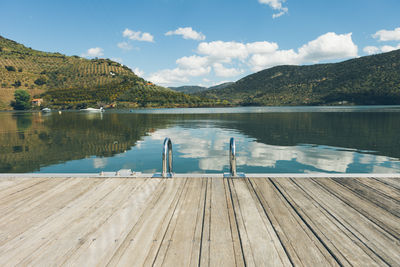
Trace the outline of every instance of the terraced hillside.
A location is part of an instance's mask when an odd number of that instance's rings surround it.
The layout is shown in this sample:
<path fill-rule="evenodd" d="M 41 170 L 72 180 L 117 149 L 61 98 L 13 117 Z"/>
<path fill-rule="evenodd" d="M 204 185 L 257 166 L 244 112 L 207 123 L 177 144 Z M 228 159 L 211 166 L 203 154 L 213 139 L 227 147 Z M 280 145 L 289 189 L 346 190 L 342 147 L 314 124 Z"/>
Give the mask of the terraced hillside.
<path fill-rule="evenodd" d="M 10 104 L 16 89 L 26 89 L 32 97 L 42 97 L 45 101 L 45 105 L 63 108 L 74 108 L 84 105 L 91 105 L 116 103 L 122 95 L 123 106 L 137 107 L 186 106 L 197 106 L 210 103 L 201 97 L 189 96 L 153 84 L 136 75 L 128 67 L 108 59 L 87 59 L 76 56 L 68 56 L 58 53 L 49 53 L 35 50 L 13 41 L 0 36 L 0 109 L 11 109 Z M 170 97 L 178 102 L 172 103 L 165 97 Z M 129 97 L 126 96 L 129 91 Z"/>
<path fill-rule="evenodd" d="M 48 90 L 78 88 L 91 88 L 95 87 L 121 83 L 126 76 L 134 80 L 145 82 L 134 74 L 130 69 L 116 62 L 106 59 L 94 59 L 90 60 L 75 56 L 70 57 L 57 53 L 48 53 L 34 50 L 16 42 L 0 36 L 0 105 L 4 107 L 8 105 L 13 96 L 15 89 L 26 89 L 33 96 L 46 92 Z"/>

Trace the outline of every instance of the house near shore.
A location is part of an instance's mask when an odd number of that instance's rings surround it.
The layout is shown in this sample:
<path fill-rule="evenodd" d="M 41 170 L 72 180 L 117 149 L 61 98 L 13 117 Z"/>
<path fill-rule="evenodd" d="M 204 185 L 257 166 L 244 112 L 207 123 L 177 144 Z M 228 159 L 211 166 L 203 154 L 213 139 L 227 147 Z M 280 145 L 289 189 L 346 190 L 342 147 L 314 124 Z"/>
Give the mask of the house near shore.
<path fill-rule="evenodd" d="M 39 98 L 34 98 L 36 99 L 32 99 L 31 104 L 34 106 L 41 106 L 43 102 L 43 99 Z"/>

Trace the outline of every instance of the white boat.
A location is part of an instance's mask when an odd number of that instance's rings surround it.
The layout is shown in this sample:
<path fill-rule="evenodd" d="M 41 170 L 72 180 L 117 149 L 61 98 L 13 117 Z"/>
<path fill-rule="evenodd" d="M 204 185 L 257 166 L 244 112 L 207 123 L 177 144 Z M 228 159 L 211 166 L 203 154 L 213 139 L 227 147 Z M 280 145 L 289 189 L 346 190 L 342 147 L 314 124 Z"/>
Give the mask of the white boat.
<path fill-rule="evenodd" d="M 50 108 L 44 108 L 41 110 L 43 113 L 47 113 L 51 112 L 51 109 Z"/>
<path fill-rule="evenodd" d="M 103 107 L 98 108 L 100 109 L 90 108 L 82 109 L 79 111 L 90 112 L 104 112 L 105 110 L 104 111 Z"/>

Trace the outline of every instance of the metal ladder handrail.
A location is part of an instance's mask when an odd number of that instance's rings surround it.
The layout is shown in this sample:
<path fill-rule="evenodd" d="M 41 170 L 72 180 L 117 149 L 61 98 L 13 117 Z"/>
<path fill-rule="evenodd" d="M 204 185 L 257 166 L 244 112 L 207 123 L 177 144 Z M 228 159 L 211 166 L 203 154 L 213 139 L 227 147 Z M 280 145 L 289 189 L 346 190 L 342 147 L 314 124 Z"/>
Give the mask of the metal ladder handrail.
<path fill-rule="evenodd" d="M 172 142 L 170 138 L 166 137 L 164 140 L 163 146 L 162 157 L 162 171 L 161 175 L 165 178 L 169 176 L 172 177 L 173 170 L 172 165 L 173 160 L 172 155 Z M 167 172 L 167 152 L 168 154 L 168 175 Z"/>
<path fill-rule="evenodd" d="M 237 176 L 236 163 L 236 147 L 235 140 L 232 136 L 230 139 L 229 162 L 230 160 L 230 174 L 232 177 L 236 177 Z"/>

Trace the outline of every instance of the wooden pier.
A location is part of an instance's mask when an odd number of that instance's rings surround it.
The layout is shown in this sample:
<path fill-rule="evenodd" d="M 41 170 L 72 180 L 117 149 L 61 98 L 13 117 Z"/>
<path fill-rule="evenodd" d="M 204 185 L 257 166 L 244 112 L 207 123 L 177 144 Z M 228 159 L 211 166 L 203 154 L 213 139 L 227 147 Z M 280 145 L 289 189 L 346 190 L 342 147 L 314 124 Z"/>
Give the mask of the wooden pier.
<path fill-rule="evenodd" d="M 190 178 L 25 178 L 1 177 L 0 185 L 0 266 L 57 266 L 61 265 L 74 266 L 152 266 L 292 266 L 371 266 L 400 265 L 400 179 L 394 178 Z"/>

